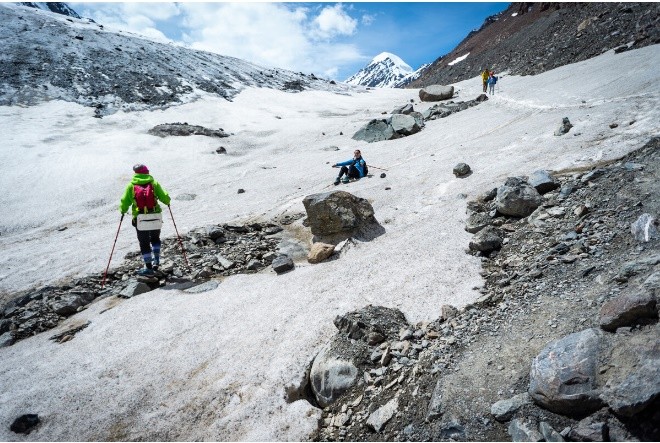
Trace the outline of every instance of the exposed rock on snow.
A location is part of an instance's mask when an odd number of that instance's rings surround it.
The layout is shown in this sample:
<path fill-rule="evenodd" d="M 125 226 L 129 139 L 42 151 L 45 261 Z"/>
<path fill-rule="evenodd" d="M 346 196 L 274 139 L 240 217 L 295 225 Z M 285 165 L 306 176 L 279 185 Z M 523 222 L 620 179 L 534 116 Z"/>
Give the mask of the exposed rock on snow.
<path fill-rule="evenodd" d="M 360 198 L 344 191 L 333 191 L 324 193 L 309 195 L 303 199 L 303 204 L 307 213 L 309 226 L 313 235 L 320 240 L 332 243 L 336 243 L 349 237 L 368 237 L 382 233 L 383 229 L 375 218 L 373 207 L 366 199 Z"/>
<path fill-rule="evenodd" d="M 148 131 L 149 134 L 160 137 L 173 136 L 180 136 L 201 135 L 221 138 L 229 136 L 222 128 L 215 130 L 196 125 L 190 125 L 187 123 L 172 123 L 168 124 L 161 124 L 154 127 Z"/>
<path fill-rule="evenodd" d="M 419 93 L 419 97 L 421 101 L 426 102 L 432 102 L 446 100 L 452 98 L 454 94 L 454 86 L 435 85 L 431 85 L 420 89 Z"/>
<path fill-rule="evenodd" d="M 496 200 L 496 208 L 502 214 L 519 217 L 525 217 L 529 215 L 542 203 L 543 199 L 537 190 L 520 178 L 511 177 L 506 180 L 504 184 L 498 188 Z"/>
<path fill-rule="evenodd" d="M 573 126 L 570 122 L 568 118 L 569 117 L 564 117 L 560 126 L 555 132 L 554 135 L 557 136 L 561 136 L 569 132 L 570 130 Z"/>

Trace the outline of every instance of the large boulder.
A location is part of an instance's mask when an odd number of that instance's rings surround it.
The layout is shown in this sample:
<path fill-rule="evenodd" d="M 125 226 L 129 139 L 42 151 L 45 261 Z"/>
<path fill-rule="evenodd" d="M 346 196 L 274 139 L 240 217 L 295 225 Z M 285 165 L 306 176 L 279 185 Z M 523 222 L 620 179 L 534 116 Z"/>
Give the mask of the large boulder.
<path fill-rule="evenodd" d="M 454 94 L 454 86 L 431 85 L 421 89 L 419 93 L 420 100 L 426 102 L 432 102 L 444 100 L 452 98 Z"/>
<path fill-rule="evenodd" d="M 397 138 L 397 136 L 391 125 L 385 119 L 376 119 L 372 120 L 355 133 L 352 138 L 353 140 L 364 141 L 370 143 Z"/>
<path fill-rule="evenodd" d="M 384 231 L 378 223 L 374 215 L 373 207 L 366 199 L 357 197 L 345 191 L 332 191 L 328 192 L 310 195 L 303 199 L 303 204 L 307 213 L 307 223 L 317 240 L 332 243 L 338 242 L 349 237 L 370 237 L 379 235 Z"/>
<path fill-rule="evenodd" d="M 325 346 L 315 358 L 310 373 L 310 379 L 312 391 L 318 403 L 322 407 L 326 407 L 330 405 L 340 397 L 345 392 L 357 382 L 358 372 L 358 368 L 349 360 L 341 359 L 336 357 L 332 344 Z"/>
<path fill-rule="evenodd" d="M 599 393 L 596 387 L 596 380 L 602 332 L 593 328 L 566 336 L 547 345 L 533 361 L 531 367 L 529 393 L 533 400 L 539 405 L 553 412 L 565 415 L 582 414 L 595 411 L 602 406 L 602 401 L 599 397 Z"/>
<path fill-rule="evenodd" d="M 529 184 L 537 190 L 540 194 L 544 194 L 558 188 L 560 184 L 548 171 L 544 170 L 539 170 L 532 173 L 527 180 Z"/>
<path fill-rule="evenodd" d="M 642 293 L 640 294 L 622 294 L 608 301 L 601 307 L 600 314 L 600 325 L 604 330 L 613 331 L 620 327 L 629 326 L 633 326 L 643 320 L 658 317 L 658 312 L 656 306 L 656 298 L 650 293 Z"/>
<path fill-rule="evenodd" d="M 525 217 L 531 214 L 537 208 L 541 205 L 543 198 L 536 189 L 520 178 L 514 177 L 509 177 L 502 186 L 498 188 L 497 195 L 495 201 L 497 211 L 505 215 L 520 217 Z"/>
<path fill-rule="evenodd" d="M 498 250 L 502 247 L 503 241 L 497 229 L 492 226 L 487 226 L 476 233 L 471 240 L 469 244 L 469 249 L 473 251 L 479 251 L 485 253 L 489 253 L 493 251 Z"/>
<path fill-rule="evenodd" d="M 395 133 L 405 136 L 411 135 L 419 132 L 421 128 L 413 116 L 404 114 L 393 114 L 388 120 L 388 121 Z"/>

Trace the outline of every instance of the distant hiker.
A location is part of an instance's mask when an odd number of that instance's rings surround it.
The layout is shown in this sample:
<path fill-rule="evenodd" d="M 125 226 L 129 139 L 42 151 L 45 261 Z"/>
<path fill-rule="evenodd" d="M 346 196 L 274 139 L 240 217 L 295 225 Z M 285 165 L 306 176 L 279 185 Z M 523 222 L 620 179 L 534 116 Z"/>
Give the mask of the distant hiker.
<path fill-rule="evenodd" d="M 490 74 L 489 70 L 488 69 L 484 69 L 484 70 L 481 74 L 483 86 L 483 92 L 486 93 L 487 91 L 488 81 Z"/>
<path fill-rule="evenodd" d="M 150 277 L 154 276 L 160 262 L 160 250 L 161 246 L 160 235 L 162 223 L 162 213 L 158 200 L 169 206 L 170 198 L 168 194 L 154 178 L 150 175 L 147 167 L 142 164 L 137 164 L 133 167 L 134 175 L 131 181 L 127 186 L 121 199 L 119 209 L 123 216 L 132 204 L 132 224 L 136 230 L 142 256 L 146 267 L 138 272 L 139 275 Z"/>
<path fill-rule="evenodd" d="M 333 168 L 341 166 L 341 169 L 333 185 L 338 185 L 341 181 L 344 183 L 349 183 L 350 179 L 358 179 L 367 175 L 368 171 L 366 163 L 362 157 L 360 150 L 355 150 L 353 158 L 343 162 L 332 165 Z"/>
<path fill-rule="evenodd" d="M 493 93 L 494 95 L 495 85 L 497 82 L 498 78 L 494 75 L 494 71 L 491 71 L 488 79 L 489 92 L 492 96 Z"/>

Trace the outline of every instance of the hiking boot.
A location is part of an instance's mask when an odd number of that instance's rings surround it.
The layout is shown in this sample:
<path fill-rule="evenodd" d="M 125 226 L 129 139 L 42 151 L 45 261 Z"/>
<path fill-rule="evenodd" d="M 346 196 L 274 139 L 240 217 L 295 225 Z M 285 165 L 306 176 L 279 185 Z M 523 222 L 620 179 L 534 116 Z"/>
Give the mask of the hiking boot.
<path fill-rule="evenodd" d="M 337 185 L 339 185 L 340 181 L 340 179 L 338 176 L 334 182 L 335 187 Z"/>
<path fill-rule="evenodd" d="M 153 277 L 155 274 L 153 269 L 145 268 L 143 268 L 137 272 L 138 275 L 148 277 Z"/>
<path fill-rule="evenodd" d="M 347 184 L 351 181 L 350 180 L 348 176 L 345 176 L 341 181 L 343 182 L 341 183 Z"/>

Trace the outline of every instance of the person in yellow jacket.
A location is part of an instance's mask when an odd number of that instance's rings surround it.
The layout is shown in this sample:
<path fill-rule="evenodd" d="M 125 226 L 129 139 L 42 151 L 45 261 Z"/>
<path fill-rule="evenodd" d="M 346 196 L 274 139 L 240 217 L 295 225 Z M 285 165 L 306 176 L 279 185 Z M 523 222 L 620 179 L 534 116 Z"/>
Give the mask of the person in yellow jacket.
<path fill-rule="evenodd" d="M 142 164 L 137 164 L 133 167 L 134 175 L 127 186 L 121 199 L 119 209 L 122 215 L 126 214 L 130 206 L 132 206 L 132 223 L 136 230 L 141 252 L 146 268 L 141 270 L 137 274 L 150 277 L 155 275 L 160 262 L 160 229 L 152 230 L 137 230 L 137 216 L 141 213 L 161 213 L 162 210 L 158 203 L 159 200 L 169 207 L 170 199 L 168 194 L 154 178 L 150 175 L 147 167 Z"/>
<path fill-rule="evenodd" d="M 481 74 L 483 86 L 483 92 L 485 93 L 487 92 L 489 76 L 490 76 L 490 72 L 488 69 L 484 69 L 484 70 Z"/>

